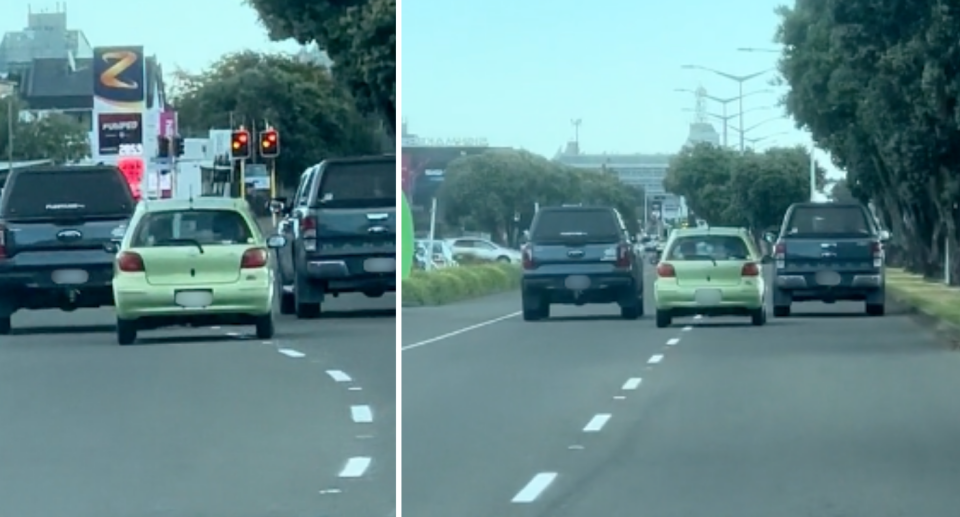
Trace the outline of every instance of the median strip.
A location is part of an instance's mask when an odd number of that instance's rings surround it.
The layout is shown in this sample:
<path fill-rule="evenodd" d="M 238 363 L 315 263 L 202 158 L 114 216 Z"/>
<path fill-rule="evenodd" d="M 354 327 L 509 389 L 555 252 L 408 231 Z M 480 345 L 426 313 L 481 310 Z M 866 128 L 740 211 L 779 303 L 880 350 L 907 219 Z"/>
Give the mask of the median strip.
<path fill-rule="evenodd" d="M 521 271 L 516 265 L 502 264 L 485 264 L 481 265 L 468 265 L 444 268 L 427 271 L 416 271 L 401 282 L 402 307 L 433 306 L 444 305 L 459 301 L 476 298 L 518 289 L 520 284 Z"/>

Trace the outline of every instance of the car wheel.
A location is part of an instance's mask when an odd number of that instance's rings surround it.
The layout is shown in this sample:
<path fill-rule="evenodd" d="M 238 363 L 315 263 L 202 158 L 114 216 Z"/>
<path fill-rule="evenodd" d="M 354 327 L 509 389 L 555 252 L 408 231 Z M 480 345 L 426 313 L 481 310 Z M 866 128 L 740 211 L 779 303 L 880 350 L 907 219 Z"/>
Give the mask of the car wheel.
<path fill-rule="evenodd" d="M 266 340 L 274 338 L 275 328 L 273 314 L 269 314 L 257 317 L 255 324 L 256 330 L 256 335 L 258 339 Z"/>
<path fill-rule="evenodd" d="M 116 323 L 116 327 L 117 341 L 119 345 L 131 345 L 135 343 L 137 339 L 138 330 L 137 328 L 136 321 L 130 320 L 124 320 L 118 319 Z"/>
<path fill-rule="evenodd" d="M 282 291 L 280 298 L 280 313 L 283 315 L 292 315 L 296 313 L 296 306 L 294 294 L 291 292 Z"/>
<path fill-rule="evenodd" d="M 314 319 L 319 317 L 321 313 L 321 303 L 296 303 L 295 311 L 297 319 Z"/>
<path fill-rule="evenodd" d="M 522 312 L 524 321 L 537 321 L 543 319 L 549 318 L 550 310 L 550 305 L 546 301 L 542 295 L 534 294 L 526 292 L 522 292 Z"/>
<path fill-rule="evenodd" d="M 657 328 L 666 328 L 672 325 L 672 317 L 669 311 L 662 310 L 657 309 L 656 314 L 656 324 Z"/>
<path fill-rule="evenodd" d="M 866 314 L 870 316 L 884 316 L 885 312 L 885 304 L 866 304 Z"/>
<path fill-rule="evenodd" d="M 0 317 L 0 335 L 9 335 L 12 331 L 12 316 L 7 316 L 5 317 Z"/>
<path fill-rule="evenodd" d="M 497 262 L 502 263 L 509 264 L 511 261 L 509 257 L 503 256 L 501 256 L 497 258 Z"/>
<path fill-rule="evenodd" d="M 791 305 L 775 305 L 773 312 L 775 317 L 789 317 L 791 313 Z"/>
<path fill-rule="evenodd" d="M 765 308 L 761 307 L 761 308 L 754 310 L 751 315 L 752 325 L 757 326 L 761 326 L 765 325 L 767 320 L 767 316 Z"/>

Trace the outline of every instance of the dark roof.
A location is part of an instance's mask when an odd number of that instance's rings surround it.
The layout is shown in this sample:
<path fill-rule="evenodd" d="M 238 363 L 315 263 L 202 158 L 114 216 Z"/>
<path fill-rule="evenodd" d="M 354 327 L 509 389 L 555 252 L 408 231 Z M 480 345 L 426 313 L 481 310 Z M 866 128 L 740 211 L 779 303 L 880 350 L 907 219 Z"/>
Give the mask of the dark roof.
<path fill-rule="evenodd" d="M 24 75 L 21 85 L 21 92 L 29 104 L 36 109 L 77 108 L 92 107 L 93 90 L 92 59 L 76 59 L 76 70 L 71 70 L 67 59 L 35 59 L 30 68 Z M 146 61 L 147 65 L 147 92 L 155 91 L 158 86 L 162 89 L 162 79 L 159 65 L 154 57 L 148 57 Z M 153 106 L 153 95 L 147 95 L 148 108 Z"/>

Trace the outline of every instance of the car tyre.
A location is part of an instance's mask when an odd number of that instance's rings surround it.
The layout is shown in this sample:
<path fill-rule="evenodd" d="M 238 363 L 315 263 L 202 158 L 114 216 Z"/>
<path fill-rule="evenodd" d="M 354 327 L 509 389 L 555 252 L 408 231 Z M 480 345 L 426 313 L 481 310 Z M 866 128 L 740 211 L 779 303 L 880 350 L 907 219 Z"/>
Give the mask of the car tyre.
<path fill-rule="evenodd" d="M 751 321 L 753 326 L 762 326 L 766 324 L 767 320 L 767 314 L 765 308 L 762 307 L 751 312 Z"/>
<path fill-rule="evenodd" d="M 885 312 L 885 304 L 881 303 L 882 304 L 866 304 L 866 314 L 870 316 L 884 316 Z"/>
<path fill-rule="evenodd" d="M 256 335 L 258 339 L 265 340 L 272 339 L 275 333 L 274 317 L 272 313 L 266 315 L 260 316 L 255 320 Z"/>
<path fill-rule="evenodd" d="M 132 320 L 124 320 L 118 319 L 116 323 L 117 343 L 122 346 L 131 345 L 135 343 L 137 339 L 138 330 L 136 321 Z"/>
<path fill-rule="evenodd" d="M 315 319 L 319 317 L 321 313 L 321 303 L 296 303 L 295 313 L 298 319 Z"/>
<path fill-rule="evenodd" d="M 658 309 L 656 312 L 656 328 L 666 328 L 672 326 L 672 316 L 669 311 L 661 310 Z"/>
<path fill-rule="evenodd" d="M 536 321 L 549 318 L 550 312 L 550 304 L 546 302 L 545 298 L 541 295 L 529 293 L 524 291 L 522 294 L 522 313 L 524 321 Z"/>
<path fill-rule="evenodd" d="M 296 312 L 296 302 L 294 294 L 291 292 L 282 291 L 280 297 L 280 313 L 283 315 L 294 315 Z"/>
<path fill-rule="evenodd" d="M 789 317 L 791 313 L 791 305 L 775 305 L 773 309 L 774 316 L 779 318 L 782 317 Z"/>
<path fill-rule="evenodd" d="M 499 256 L 496 261 L 499 263 L 506 264 L 512 263 L 509 257 L 503 256 Z"/>
<path fill-rule="evenodd" d="M 3 317 L 0 317 L 0 335 L 9 335 L 12 331 L 12 316 L 7 316 Z"/>

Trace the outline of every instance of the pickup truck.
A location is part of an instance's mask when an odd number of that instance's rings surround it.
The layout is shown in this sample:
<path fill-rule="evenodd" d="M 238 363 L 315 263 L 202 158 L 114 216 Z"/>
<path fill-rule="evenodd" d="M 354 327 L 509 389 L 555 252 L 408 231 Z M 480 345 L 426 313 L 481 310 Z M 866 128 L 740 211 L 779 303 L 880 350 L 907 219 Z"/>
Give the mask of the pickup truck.
<path fill-rule="evenodd" d="M 129 186 L 117 168 L 106 166 L 73 166 L 15 170 L 8 178 L 0 202 L 0 335 L 11 332 L 11 317 L 16 311 L 58 308 L 65 311 L 113 305 L 112 283 L 115 257 L 107 251 L 112 242 L 121 241 L 136 204 Z"/>
<path fill-rule="evenodd" d="M 817 301 L 828 303 L 839 301 L 864 301 L 867 315 L 882 316 L 885 312 L 885 261 L 883 245 L 890 235 L 879 228 L 867 208 L 857 203 L 797 203 L 790 206 L 785 215 L 779 234 L 776 238 L 769 232 L 764 238 L 773 245 L 774 276 L 773 299 L 775 317 L 789 317 L 793 302 Z"/>

